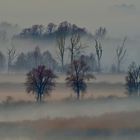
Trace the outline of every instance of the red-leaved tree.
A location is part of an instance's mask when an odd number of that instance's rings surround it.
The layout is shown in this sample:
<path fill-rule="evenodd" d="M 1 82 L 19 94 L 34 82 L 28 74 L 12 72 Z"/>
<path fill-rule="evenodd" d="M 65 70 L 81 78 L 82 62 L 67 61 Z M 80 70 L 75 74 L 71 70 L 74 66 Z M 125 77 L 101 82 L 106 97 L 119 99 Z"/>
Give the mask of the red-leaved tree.
<path fill-rule="evenodd" d="M 80 94 L 85 92 L 87 88 L 86 80 L 89 80 L 95 78 L 90 72 L 89 74 L 89 68 L 85 62 L 81 59 L 77 60 L 74 60 L 70 67 L 68 72 L 67 75 L 66 81 L 67 85 L 73 89 L 73 91 L 77 94 L 77 98 L 79 101 L 80 97 Z"/>
<path fill-rule="evenodd" d="M 55 86 L 55 78 L 57 78 L 57 77 L 53 72 L 52 70 L 48 69 L 46 69 L 44 65 L 39 65 L 41 66 L 37 66 L 39 67 L 32 70 L 28 73 L 27 72 L 27 77 L 25 85 L 26 85 L 26 89 L 27 93 L 31 93 L 35 95 L 37 102 L 41 102 L 42 101 L 42 97 L 46 96 L 44 95 L 49 95 L 49 94 L 53 89 Z"/>

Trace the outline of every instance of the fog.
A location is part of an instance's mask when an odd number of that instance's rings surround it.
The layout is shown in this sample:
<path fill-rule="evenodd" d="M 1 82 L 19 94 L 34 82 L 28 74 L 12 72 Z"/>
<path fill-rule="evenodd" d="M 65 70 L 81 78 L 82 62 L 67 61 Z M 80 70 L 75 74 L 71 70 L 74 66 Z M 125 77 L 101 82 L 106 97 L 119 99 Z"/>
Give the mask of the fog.
<path fill-rule="evenodd" d="M 20 40 L 17 40 L 13 41 L 14 46 L 16 49 L 16 53 L 18 56 L 21 52 L 25 52 L 26 53 L 34 50 L 36 46 L 39 46 L 42 52 L 49 50 L 55 60 L 60 64 L 60 62 L 58 58 L 58 50 L 56 42 L 56 40 L 53 41 L 55 42 L 50 42 L 38 41 Z M 107 39 L 103 41 L 102 40 L 103 54 L 101 63 L 103 70 L 103 71 L 107 72 L 110 71 L 111 66 L 112 64 L 116 64 L 117 60 L 116 54 L 116 50 L 119 45 L 121 45 L 123 38 L 119 38 L 121 39 Z M 134 61 L 138 64 L 139 64 L 139 56 L 140 46 L 139 48 L 140 41 L 138 40 L 133 40 L 128 38 L 125 44 L 125 46 L 127 50 L 125 58 L 122 63 L 122 70 L 124 70 L 126 71 L 129 65 Z M 81 42 L 82 44 L 88 46 L 88 48 L 83 51 L 83 54 L 88 55 L 91 53 L 95 54 L 96 50 L 95 49 L 95 44 L 94 40 L 90 40 L 83 38 L 82 37 Z M 7 59 L 7 48 L 11 48 L 11 41 L 8 42 L 0 45 L 1 47 L 0 49 L 5 55 Z M 70 59 L 70 54 L 69 56 L 68 51 L 66 51 L 65 58 L 65 63 L 68 64 Z M 70 42 L 68 39 L 66 45 L 67 46 L 71 45 L 70 44 Z"/>
<path fill-rule="evenodd" d="M 100 116 L 107 113 L 128 112 L 139 111 L 139 106 L 140 104 L 139 99 L 133 98 L 129 99 L 105 99 L 94 101 L 95 100 L 90 100 L 78 102 L 74 101 L 63 101 L 62 103 L 58 102 L 53 102 L 45 104 L 40 105 L 36 104 L 29 103 L 23 102 L 14 103 L 9 105 L 1 105 L 0 108 L 0 113 L 1 113 L 0 117 L 0 121 L 3 122 L 12 122 L 28 120 L 36 120 L 48 118 L 52 119 L 59 118 L 66 118 L 83 117 L 95 117 Z"/>
<path fill-rule="evenodd" d="M 129 140 L 133 138 L 134 140 L 138 140 L 139 136 L 139 127 L 140 123 L 139 118 L 140 114 L 139 111 L 140 99 L 132 98 L 127 98 L 125 99 L 107 99 L 97 100 L 71 101 L 44 103 L 45 104 L 23 103 L 1 104 L 0 107 L 0 138 L 7 140 L 31 140 L 35 139 L 35 140 L 39 139 L 43 140 L 47 138 L 52 140 L 61 139 L 86 139 L 109 140 L 107 139 L 114 140 Z"/>
<path fill-rule="evenodd" d="M 0 139 L 5 140 L 72 140 L 128 140 L 139 140 L 140 136 L 140 98 L 133 96 L 128 97 L 125 85 L 125 78 L 128 67 L 134 60 L 139 66 L 140 54 L 139 56 L 140 48 L 140 0 L 55 0 L 0 0 L 0 45 L 1 59 L 0 78 Z M 88 89 L 85 94 L 82 95 L 79 101 L 76 100 L 76 95 L 71 89 L 66 86 L 65 81 L 66 76 L 60 72 L 58 67 L 55 69 L 58 76 L 55 89 L 52 91 L 50 96 L 45 96 L 43 103 L 37 103 L 34 96 L 26 93 L 25 86 L 26 72 L 31 68 L 24 69 L 26 66 L 20 71 L 16 65 L 16 59 L 22 51 L 26 54 L 33 51 L 37 45 L 39 47 L 42 55 L 44 51 L 49 51 L 52 56 L 56 61 L 55 65 L 60 64 L 57 52 L 56 33 L 50 40 L 45 38 L 47 34 L 46 28 L 41 32 L 39 38 L 26 37 L 21 39 L 18 35 L 22 32 L 24 28 L 29 28 L 33 25 L 40 24 L 46 27 L 51 22 L 57 25 L 64 21 L 67 21 L 72 24 L 76 24 L 81 29 L 85 29 L 87 34 L 81 37 L 80 44 L 81 46 L 89 46 L 80 54 L 89 55 L 93 53 L 96 62 L 95 37 L 95 33 L 99 27 L 105 27 L 107 31 L 106 36 L 101 39 L 102 51 L 103 53 L 101 61 L 101 65 L 102 73 L 92 70 L 96 78 L 96 79 L 87 82 Z M 115 71 L 111 72 L 112 64 L 117 65 L 116 60 L 116 48 L 122 44 L 124 37 L 128 37 L 125 43 L 126 54 L 121 64 L 121 74 L 115 73 Z M 14 58 L 9 66 L 11 66 L 10 72 L 8 69 L 8 48 L 14 48 L 16 51 Z M 70 59 L 70 55 L 68 52 L 68 47 L 70 44 L 70 39 L 67 35 L 66 42 L 65 64 L 69 64 Z M 27 63 L 32 56 L 23 62 Z M 44 60 L 41 55 L 40 60 Z"/>
<path fill-rule="evenodd" d="M 126 35 L 131 36 L 139 35 L 139 29 L 140 17 L 139 19 L 140 12 L 139 7 L 140 3 L 139 0 L 132 0 L 134 1 L 128 0 L 94 0 L 81 0 L 79 3 L 79 0 L 57 0 L 59 1 L 53 0 L 39 0 L 41 1 L 27 0 L 23 1 L 15 0 L 10 1 L 8 0 L 1 0 L 0 3 L 0 13 L 1 21 L 7 21 L 12 23 L 16 23 L 22 26 L 22 27 L 26 27 L 36 23 L 37 24 L 47 24 L 50 22 L 58 23 L 62 21 L 67 20 L 78 25 L 86 27 L 91 31 L 93 32 L 97 28 L 100 26 L 105 26 L 109 30 L 111 35 L 122 36 Z"/>
<path fill-rule="evenodd" d="M 139 110 L 140 103 L 140 99 L 136 97 L 128 97 L 125 95 L 124 78 L 125 75 L 112 75 L 102 74 L 96 76 L 97 80 L 93 82 L 88 83 L 88 90 L 84 98 L 79 101 L 76 101 L 74 94 L 70 89 L 66 89 L 66 85 L 64 83 L 64 76 L 61 76 L 57 81 L 56 89 L 52 92 L 52 96 L 48 97 L 47 98 L 44 103 L 40 104 L 36 103 L 34 96 L 28 95 L 25 91 L 24 81 L 25 79 L 25 75 L 17 74 L 15 78 L 15 74 L 8 75 L 0 75 L 0 95 L 1 99 L 0 108 L 0 139 L 7 140 L 36 140 L 40 139 L 43 140 L 47 139 L 52 140 L 61 139 L 63 140 L 68 139 L 85 140 L 83 139 L 112 140 L 122 140 L 139 139 L 139 129 L 140 123 L 139 119 L 140 115 L 140 108 Z M 14 99 L 8 101 L 6 100 L 8 95 Z"/>
<path fill-rule="evenodd" d="M 37 46 L 41 47 L 41 51 L 49 50 L 53 55 L 54 59 L 58 59 L 57 54 L 56 55 L 57 50 L 56 39 L 52 42 L 40 41 L 32 41 L 27 39 L 23 40 L 11 40 L 12 35 L 18 34 L 23 28 L 27 28 L 35 24 L 42 24 L 46 26 L 48 23 L 52 22 L 58 25 L 61 21 L 67 21 L 73 24 L 76 24 L 81 27 L 85 27 L 90 33 L 94 34 L 96 29 L 101 26 L 106 27 L 107 29 L 107 35 L 106 39 L 102 42 L 103 50 L 103 55 L 102 66 L 106 71 L 110 69 L 110 65 L 115 64 L 117 59 L 115 53 L 117 46 L 121 45 L 123 38 L 127 35 L 127 40 L 125 45 L 127 49 L 126 57 L 122 64 L 123 68 L 121 68 L 126 70 L 129 64 L 133 61 L 139 63 L 139 54 L 140 48 L 139 46 L 140 42 L 139 38 L 140 38 L 139 22 L 140 16 L 139 4 L 140 4 L 139 0 L 134 0 L 133 2 L 129 0 L 104 0 L 106 1 L 98 0 L 85 0 L 87 1 L 81 0 L 82 1 L 74 0 L 69 1 L 67 0 L 58 0 L 57 2 L 54 0 L 45 0 L 35 1 L 31 0 L 27 1 L 22 1 L 14 0 L 10 1 L 6 0 L 0 0 L 0 23 L 4 21 L 11 23 L 12 25 L 16 25 L 13 30 L 8 31 L 9 40 L 4 43 L 0 40 L 0 50 L 4 52 L 5 55 L 7 55 L 7 48 L 10 48 L 12 43 L 16 49 L 18 54 L 23 51 L 23 52 L 27 52 L 33 50 Z M 94 40 L 90 40 L 87 38 L 82 38 L 81 41 L 84 45 L 90 46 L 85 50 L 84 54 L 95 53 L 95 47 L 94 49 L 95 44 Z M 68 63 L 69 57 L 66 53 L 65 63 Z M 67 40 L 66 46 L 70 46 L 70 40 Z"/>

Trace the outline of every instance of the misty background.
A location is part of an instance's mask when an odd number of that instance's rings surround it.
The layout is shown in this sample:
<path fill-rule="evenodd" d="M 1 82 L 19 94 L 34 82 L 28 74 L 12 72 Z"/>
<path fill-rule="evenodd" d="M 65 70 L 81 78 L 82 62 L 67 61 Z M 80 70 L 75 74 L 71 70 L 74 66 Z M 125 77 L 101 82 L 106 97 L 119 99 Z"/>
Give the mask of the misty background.
<path fill-rule="evenodd" d="M 41 1 L 27 0 L 22 1 L 16 0 L 9 1 L 7 0 L 0 0 L 0 23 L 6 22 L 0 26 L 2 30 L 6 30 L 8 35 L 8 40 L 4 42 L 0 42 L 0 49 L 4 52 L 5 56 L 7 52 L 7 48 L 11 47 L 12 44 L 18 50 L 18 55 L 22 51 L 27 53 L 29 51 L 33 51 L 37 45 L 40 47 L 41 51 L 49 50 L 57 60 L 55 47 L 56 45 L 55 41 L 51 44 L 43 41 L 21 40 L 12 42 L 11 37 L 19 33 L 23 30 L 22 29 L 30 27 L 35 24 L 42 24 L 46 26 L 51 22 L 52 22 L 58 25 L 63 21 L 67 21 L 80 27 L 85 27 L 88 32 L 94 34 L 96 30 L 101 26 L 107 28 L 107 37 L 103 40 L 102 44 L 103 48 L 103 59 L 102 63 L 104 68 L 106 67 L 110 67 L 111 64 L 115 63 L 115 50 L 117 46 L 121 44 L 124 37 L 127 36 L 127 40 L 126 44 L 127 52 L 126 57 L 123 64 L 127 67 L 133 60 L 139 63 L 139 56 L 140 46 L 139 48 L 140 40 L 139 42 L 140 34 L 139 26 L 140 18 L 140 11 L 138 6 L 140 3 L 138 0 L 133 0 L 133 2 L 129 0 L 85 0 L 56 0 L 39 0 Z M 94 40 L 89 40 L 85 38 L 81 41 L 90 47 L 84 52 L 90 54 L 91 52 L 95 53 L 95 47 L 94 49 L 95 44 Z M 16 87 L 17 92 L 13 91 L 16 93 L 25 93 L 23 85 L 22 86 L 16 85 L 20 88 L 18 88 L 13 84 L 14 89 Z M 117 85 L 114 93 L 124 93 L 124 88 L 122 91 L 122 85 Z M 9 79 L 3 84 L 1 84 L 1 89 L 7 89 L 9 90 L 7 86 L 4 86 L 4 84 L 9 86 L 15 79 L 9 84 L 6 83 Z M 3 79 L 6 79 L 6 76 L 4 74 L 4 78 L 1 78 L 3 83 Z M 104 90 L 104 88 L 99 92 L 97 92 L 98 94 Z M 108 85 L 104 87 L 109 89 Z M 9 93 L 4 90 L 0 91 Z M 91 88 L 91 92 L 95 89 Z M 121 86 L 121 91 L 116 89 L 120 89 Z M 25 77 L 22 77 L 24 81 Z M 22 80 L 22 85 L 24 82 Z M 95 90 L 98 91 L 98 88 Z M 104 83 L 101 84 L 105 85 Z"/>
<path fill-rule="evenodd" d="M 18 24 L 22 27 L 25 27 L 30 26 L 36 23 L 37 24 L 47 24 L 50 22 L 59 23 L 62 21 L 66 20 L 73 23 L 78 24 L 76 25 L 87 27 L 92 33 L 97 28 L 100 26 L 104 26 L 108 29 L 110 34 L 112 35 L 112 34 L 116 36 L 122 36 L 126 35 L 131 36 L 139 35 L 140 12 L 139 8 L 140 2 L 139 0 L 132 0 L 134 1 L 128 0 L 85 0 L 70 0 L 72 1 L 66 0 L 42 0 L 38 1 L 30 0 L 26 0 L 22 1 L 16 0 L 8 1 L 10 0 L 0 0 L 0 20 Z"/>
<path fill-rule="evenodd" d="M 106 74 L 106 72 L 110 72 L 113 64 L 116 66 L 116 48 L 121 45 L 124 37 L 128 37 L 125 44 L 127 51 L 124 59 L 122 63 L 121 72 L 127 71 L 129 65 L 133 60 L 139 65 L 140 54 L 140 0 L 58 0 L 0 0 L 0 61 L 0 72 L 3 72 L 3 66 L 5 74 L 0 74 L 0 139 L 7 140 L 46 140 L 47 138 L 51 140 L 59 139 L 63 140 L 68 139 L 77 139 L 120 140 L 138 140 L 140 136 L 140 108 L 139 110 L 140 102 L 138 97 L 129 97 L 126 93 L 125 80 L 126 73 L 112 73 Z M 91 53 L 93 53 L 96 57 L 95 42 L 94 38 L 88 38 L 88 35 L 95 35 L 96 30 L 100 27 L 105 27 L 107 31 L 105 38 L 101 41 L 103 50 L 103 53 L 101 65 L 104 73 L 97 74 L 95 69 L 92 69 L 97 79 L 89 82 L 87 93 L 82 97 L 86 100 L 75 101 L 75 96 L 72 90 L 66 87 L 65 82 L 65 76 L 60 74 L 60 76 L 56 81 L 56 88 L 52 93 L 52 95 L 45 100 L 47 102 L 40 104 L 34 103 L 35 97 L 26 93 L 24 84 L 26 79 L 25 73 L 18 73 L 20 69 L 25 68 L 22 62 L 27 62 L 26 72 L 29 71 L 34 64 L 33 62 L 35 49 L 38 45 L 37 51 L 41 59 L 46 65 L 53 64 L 51 68 L 59 71 L 58 60 L 56 51 L 57 47 L 56 40 L 52 41 L 27 38 L 22 39 L 13 37 L 20 34 L 25 29 L 31 29 L 33 25 L 44 25 L 45 28 L 49 23 L 53 23 L 58 26 L 64 21 L 68 21 L 71 25 L 75 24 L 87 33 L 87 36 L 81 37 L 81 43 L 89 47 L 84 50 L 83 54 L 86 55 L 86 62 L 89 62 Z M 11 74 L 7 69 L 8 49 L 13 47 L 16 50 L 15 57 L 11 63 Z M 65 58 L 65 64 L 69 63 L 68 51 Z M 70 46 L 70 40 L 67 39 L 66 47 Z M 13 68 L 17 71 L 13 74 Z"/>
<path fill-rule="evenodd" d="M 139 64 L 138 59 L 139 61 L 139 49 L 140 51 L 139 45 L 140 31 L 139 27 L 140 19 L 140 12 L 139 8 L 140 2 L 139 0 L 132 0 L 134 1 L 128 0 L 89 0 L 70 0 L 72 1 L 64 0 L 39 0 L 41 1 L 27 0 L 23 1 L 15 0 L 10 1 L 6 0 L 0 0 L 0 23 L 5 22 L 10 23 L 13 27 L 9 29 L 5 27 L 5 28 L 10 40 L 13 36 L 19 33 L 23 30 L 22 29 L 31 27 L 32 25 L 39 24 L 46 26 L 51 22 L 58 25 L 63 21 L 67 21 L 80 27 L 85 28 L 89 33 L 94 34 L 96 30 L 100 27 L 105 27 L 107 30 L 107 37 L 102 43 L 104 53 L 103 54 L 103 59 L 102 64 L 104 69 L 110 69 L 110 65 L 114 64 L 116 59 L 115 54 L 116 47 L 121 44 L 124 37 L 127 37 L 127 41 L 125 45 L 127 49 L 127 53 L 125 59 L 123 63 L 124 68 L 122 69 L 127 69 L 128 65 L 133 61 Z M 25 40 L 26 41 L 15 42 L 13 43 L 19 54 L 21 51 L 26 52 L 32 50 L 38 45 L 42 51 L 48 50 L 52 53 L 54 58 L 57 59 L 56 52 L 56 44 L 55 40 L 52 44 L 41 42 L 36 42 Z M 91 47 L 84 52 L 88 54 L 91 52 L 95 53 L 95 47 L 94 49 L 95 44 L 94 40 L 83 39 L 83 43 Z M 9 40 L 4 43 L 0 42 L 0 48 L 6 55 L 7 51 L 7 48 L 11 47 L 11 41 Z M 66 63 L 69 59 L 65 58 Z M 1 29 L 3 31 L 3 25 Z"/>

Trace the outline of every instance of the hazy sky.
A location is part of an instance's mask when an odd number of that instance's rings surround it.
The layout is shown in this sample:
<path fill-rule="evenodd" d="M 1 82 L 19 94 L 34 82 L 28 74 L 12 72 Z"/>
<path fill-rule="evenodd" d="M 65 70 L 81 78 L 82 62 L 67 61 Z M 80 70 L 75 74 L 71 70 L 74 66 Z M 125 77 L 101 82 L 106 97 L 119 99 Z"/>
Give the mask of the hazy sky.
<path fill-rule="evenodd" d="M 140 30 L 140 0 L 0 0 L 0 21 L 6 21 L 14 23 L 17 23 L 22 26 L 29 26 L 33 24 L 37 24 L 37 23 L 46 25 L 50 22 L 58 23 L 62 21 L 67 20 L 71 22 L 88 28 L 88 30 L 93 31 L 99 26 L 103 26 L 107 27 L 111 33 L 124 35 L 125 34 L 139 34 Z"/>

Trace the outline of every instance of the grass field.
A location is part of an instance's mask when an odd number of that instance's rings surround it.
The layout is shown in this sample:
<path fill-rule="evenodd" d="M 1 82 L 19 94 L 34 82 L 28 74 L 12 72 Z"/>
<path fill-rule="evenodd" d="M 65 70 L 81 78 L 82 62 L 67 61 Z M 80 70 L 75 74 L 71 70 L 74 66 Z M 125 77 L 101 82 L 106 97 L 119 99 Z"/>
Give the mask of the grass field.
<path fill-rule="evenodd" d="M 1 99 L 0 108 L 0 139 L 5 140 L 72 140 L 127 140 L 139 140 L 140 136 L 140 99 L 135 97 L 127 97 L 125 93 L 124 80 L 124 75 L 103 75 L 97 76 L 97 80 L 92 82 L 88 83 L 88 88 L 87 92 L 84 96 L 80 101 L 76 101 L 74 93 L 70 89 L 66 87 L 63 75 L 57 82 L 56 89 L 53 91 L 51 96 L 47 98 L 44 103 L 40 104 L 36 103 L 33 96 L 26 93 L 24 84 L 25 76 L 23 75 L 17 75 L 16 78 L 13 74 L 5 77 L 5 79 L 0 81 L 0 101 Z M 13 97 L 11 100 L 7 100 L 7 96 Z M 4 75 L 0 75 L 1 78 L 5 76 Z"/>

